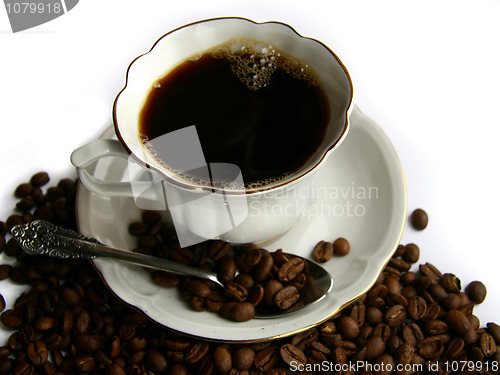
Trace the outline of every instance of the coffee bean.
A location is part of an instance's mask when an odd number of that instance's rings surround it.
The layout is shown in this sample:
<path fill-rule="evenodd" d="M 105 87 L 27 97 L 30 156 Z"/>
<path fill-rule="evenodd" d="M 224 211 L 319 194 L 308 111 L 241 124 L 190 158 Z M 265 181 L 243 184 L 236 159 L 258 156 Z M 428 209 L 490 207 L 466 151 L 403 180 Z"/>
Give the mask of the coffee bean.
<path fill-rule="evenodd" d="M 300 295 L 296 287 L 292 285 L 288 285 L 278 291 L 274 294 L 273 299 L 274 305 L 281 309 L 281 310 L 285 310 L 289 308 L 299 300 Z"/>
<path fill-rule="evenodd" d="M 474 344 L 478 341 L 479 337 L 477 331 L 472 328 L 470 328 L 463 336 L 463 338 L 467 346 L 468 345 Z"/>
<path fill-rule="evenodd" d="M 387 324 L 391 327 L 395 327 L 401 325 L 405 320 L 407 315 L 404 306 L 400 305 L 395 305 L 390 308 L 386 312 L 384 317 Z"/>
<path fill-rule="evenodd" d="M 391 258 L 389 261 L 388 265 L 402 272 L 406 272 L 407 271 L 411 268 L 411 264 L 402 259 L 396 258 Z"/>
<path fill-rule="evenodd" d="M 284 287 L 282 283 L 277 280 L 272 279 L 265 285 L 264 290 L 264 302 L 268 305 L 273 305 L 273 298 L 276 293 Z"/>
<path fill-rule="evenodd" d="M 208 255 L 214 260 L 216 261 L 228 254 L 231 248 L 231 245 L 227 242 L 219 240 L 214 240 L 211 244 L 208 251 Z"/>
<path fill-rule="evenodd" d="M 412 213 L 410 217 L 410 220 L 413 227 L 417 230 L 423 230 L 427 227 L 428 223 L 428 216 L 426 212 L 421 209 L 417 209 L 412 212 Z"/>
<path fill-rule="evenodd" d="M 259 262 L 255 267 L 253 271 L 253 276 L 256 282 L 260 282 L 264 281 L 270 274 L 274 264 L 274 260 L 270 253 L 266 250 L 260 249 L 261 254 L 261 258 Z"/>
<path fill-rule="evenodd" d="M 402 335 L 404 342 L 405 342 L 413 346 L 413 347 L 417 346 L 418 342 L 419 342 L 424 339 L 424 335 L 419 325 L 415 323 L 408 323 L 403 325 L 402 331 Z M 396 349 L 398 348 L 393 348 Z"/>
<path fill-rule="evenodd" d="M 82 310 L 75 316 L 74 321 L 73 327 L 74 331 L 78 334 L 82 334 L 87 333 L 89 325 L 90 325 L 90 315 L 87 311 L 83 310 Z"/>
<path fill-rule="evenodd" d="M 3 358 L 9 357 L 12 354 L 9 348 L 7 347 L 4 346 L 0 347 L 0 359 Z M 1 371 L 0 369 L 0 373 L 5 371 Z"/>
<path fill-rule="evenodd" d="M 442 353 L 444 349 L 440 339 L 434 336 L 435 337 L 428 337 L 422 340 L 417 344 L 417 348 L 419 355 L 426 359 L 435 359 L 439 357 Z"/>
<path fill-rule="evenodd" d="M 111 365 L 106 366 L 106 375 L 126 375 L 126 373 L 124 369 L 120 365 L 116 363 L 109 364 Z"/>
<path fill-rule="evenodd" d="M 399 244 L 394 252 L 393 257 L 400 257 L 404 255 L 405 250 L 405 246 L 401 244 Z"/>
<path fill-rule="evenodd" d="M 20 311 L 12 309 L 8 309 L 8 310 L 3 311 L 1 315 L 0 316 L 0 321 L 8 328 L 14 329 L 17 328 L 21 327 L 23 323 L 24 323 L 22 314 Z"/>
<path fill-rule="evenodd" d="M 446 313 L 445 320 L 446 322 L 452 331 L 453 331 L 460 336 L 464 336 L 471 327 L 470 323 L 464 313 L 458 310 L 450 310 Z"/>
<path fill-rule="evenodd" d="M 233 320 L 240 322 L 247 321 L 251 319 L 255 316 L 255 309 L 253 304 L 249 302 L 238 302 L 231 308 L 230 315 Z"/>
<path fill-rule="evenodd" d="M 293 336 L 290 342 L 290 343 L 298 348 L 303 351 L 305 351 L 307 347 L 317 340 L 318 338 L 318 331 L 314 328 L 309 329 Z"/>
<path fill-rule="evenodd" d="M 14 192 L 15 197 L 20 198 L 26 197 L 32 194 L 33 190 L 33 185 L 26 183 L 20 183 L 22 184 L 18 185 Z"/>
<path fill-rule="evenodd" d="M 176 245 L 169 249 L 169 253 L 168 254 L 171 260 L 175 261 L 182 264 L 188 264 L 192 261 L 193 255 L 190 249 L 188 248 L 181 248 L 180 245 Z"/>
<path fill-rule="evenodd" d="M 275 367 L 279 360 L 279 355 L 277 349 L 271 347 L 262 350 L 256 354 L 254 361 L 255 368 L 259 371 L 263 372 L 263 373 L 268 371 Z"/>
<path fill-rule="evenodd" d="M 186 290 L 195 295 L 201 297 L 206 297 L 212 292 L 206 283 L 200 280 L 196 279 L 191 279 L 185 286 Z M 230 289 L 234 285 L 236 284 L 232 283 L 231 286 L 227 286 L 226 289 Z"/>
<path fill-rule="evenodd" d="M 14 366 L 14 359 L 10 358 L 3 358 L 1 359 L 0 360 L 0 373 L 5 374 L 9 374 L 11 373 Z"/>
<path fill-rule="evenodd" d="M 0 294 L 0 312 L 1 312 L 5 309 L 6 305 L 5 300 L 3 296 L 3 295 Z"/>
<path fill-rule="evenodd" d="M 126 347 L 128 351 L 133 353 L 141 351 L 146 349 L 147 343 L 148 343 L 146 338 L 136 336 L 129 340 Z"/>
<path fill-rule="evenodd" d="M 376 325 L 383 322 L 384 316 L 383 312 L 379 309 L 375 307 L 368 307 L 366 310 L 366 322 L 371 325 Z"/>
<path fill-rule="evenodd" d="M 444 288 L 447 291 L 451 293 L 457 293 L 461 291 L 461 283 L 459 279 L 453 274 L 449 273 L 444 273 L 441 279 L 441 284 Z"/>
<path fill-rule="evenodd" d="M 30 210 L 35 206 L 35 201 L 30 197 L 25 197 L 23 198 L 17 202 L 16 207 L 16 209 L 24 213 L 25 213 Z"/>
<path fill-rule="evenodd" d="M 150 249 L 155 247 L 159 245 L 159 241 L 157 237 L 152 235 L 145 235 L 140 237 L 139 237 L 137 242 L 139 247 L 143 249 Z"/>
<path fill-rule="evenodd" d="M 69 306 L 74 306 L 80 303 L 81 301 L 81 297 L 80 293 L 76 290 L 68 286 L 65 286 L 61 287 L 60 292 L 61 300 Z"/>
<path fill-rule="evenodd" d="M 486 332 L 480 335 L 479 342 L 480 347 L 485 357 L 490 357 L 497 352 L 497 347 L 494 339 L 492 335 Z"/>
<path fill-rule="evenodd" d="M 487 292 L 485 286 L 482 282 L 478 281 L 473 281 L 466 287 L 466 291 L 467 295 L 471 301 L 477 304 L 481 303 L 485 300 Z"/>
<path fill-rule="evenodd" d="M 159 221 L 161 220 L 161 213 L 160 211 L 146 210 L 144 211 L 143 211 L 141 216 L 143 221 L 148 224 L 154 224 Z"/>
<path fill-rule="evenodd" d="M 200 342 L 192 344 L 189 348 L 188 348 L 184 354 L 184 361 L 189 364 L 193 364 L 197 363 L 201 361 L 205 355 L 207 355 L 209 348 L 210 348 L 208 343 L 204 342 Z"/>
<path fill-rule="evenodd" d="M 308 358 L 313 358 L 314 361 L 316 361 L 320 362 L 328 360 L 331 354 L 331 350 L 319 341 L 315 341 L 310 344 L 309 349 L 307 353 Z"/>
<path fill-rule="evenodd" d="M 158 285 L 169 288 L 172 287 L 179 285 L 180 280 L 178 276 L 165 272 L 161 271 L 157 271 L 152 274 L 152 278 L 154 282 Z"/>
<path fill-rule="evenodd" d="M 373 372 L 377 375 L 388 375 L 392 374 L 392 369 L 396 368 L 396 363 L 393 357 L 389 354 L 385 353 L 377 357 L 374 362 L 374 367 L 378 369 L 380 370 L 378 371 Z"/>
<path fill-rule="evenodd" d="M 239 273 L 234 279 L 234 281 L 240 285 L 242 285 L 245 289 L 250 290 L 255 284 L 255 282 L 253 278 L 250 274 L 246 273 Z"/>
<path fill-rule="evenodd" d="M 24 224 L 24 221 L 21 215 L 13 214 L 8 217 L 6 221 L 8 228 L 10 231 L 15 226 Z M 8 255 L 9 255 L 7 252 L 5 253 Z"/>
<path fill-rule="evenodd" d="M 55 324 L 55 322 L 54 318 L 50 317 L 42 317 L 35 321 L 34 326 L 35 329 L 39 331 L 45 331 L 53 328 Z"/>
<path fill-rule="evenodd" d="M 5 248 L 6 243 L 5 236 L 2 234 L 0 234 L 0 254 Z"/>
<path fill-rule="evenodd" d="M 224 318 L 228 319 L 232 319 L 231 313 L 231 309 L 238 303 L 234 301 L 230 301 L 228 302 L 224 302 L 222 306 L 218 311 L 219 315 Z"/>
<path fill-rule="evenodd" d="M 438 284 L 434 284 L 429 287 L 428 291 L 431 296 L 436 302 L 441 303 L 447 296 L 448 298 L 448 294 L 446 291 L 442 286 Z"/>
<path fill-rule="evenodd" d="M 234 301 L 241 302 L 245 301 L 248 295 L 248 292 L 244 287 L 237 283 L 233 282 L 229 282 L 225 284 L 224 292 L 225 296 L 231 300 Z"/>
<path fill-rule="evenodd" d="M 339 256 L 343 256 L 347 255 L 350 251 L 350 245 L 349 241 L 342 237 L 336 239 L 333 243 L 333 251 L 335 255 Z"/>
<path fill-rule="evenodd" d="M 355 320 L 359 327 L 363 326 L 365 322 L 366 312 L 366 306 L 360 301 L 355 301 L 357 302 L 353 303 L 349 315 L 353 320 Z"/>
<path fill-rule="evenodd" d="M 227 347 L 225 346 L 218 346 L 214 349 L 213 353 L 214 365 L 218 371 L 223 372 L 229 372 L 232 367 L 232 359 L 231 354 Z"/>
<path fill-rule="evenodd" d="M 291 344 L 284 344 L 280 349 L 280 357 L 289 367 L 292 363 L 296 365 L 301 365 L 299 364 L 305 365 L 307 360 L 305 354 L 299 349 L 295 346 Z"/>
<path fill-rule="evenodd" d="M 46 191 L 46 192 L 45 196 L 47 201 L 51 203 L 55 203 L 58 199 L 63 197 L 64 196 L 64 192 L 61 188 L 57 187 L 49 187 Z M 58 204 L 60 205 L 62 201 L 60 200 Z"/>
<path fill-rule="evenodd" d="M 129 233 L 134 236 L 139 236 L 146 235 L 149 231 L 149 227 L 145 222 L 141 221 L 137 222 L 133 222 L 129 225 L 128 230 Z"/>
<path fill-rule="evenodd" d="M 374 359 L 379 356 L 383 353 L 386 347 L 385 342 L 380 336 L 374 336 L 367 340 L 365 346 L 367 350 L 366 359 L 370 360 Z"/>
<path fill-rule="evenodd" d="M 488 322 L 487 325 L 488 332 L 491 334 L 495 341 L 497 345 L 500 345 L 500 326 L 497 324 L 492 322 Z"/>
<path fill-rule="evenodd" d="M 421 264 L 419 267 L 420 272 L 424 275 L 429 277 L 433 280 L 439 280 L 442 276 L 441 272 L 433 265 L 430 263 L 424 263 L 426 264 Z"/>
<path fill-rule="evenodd" d="M 445 353 L 445 357 L 450 360 L 455 360 L 459 358 L 463 352 L 465 345 L 465 343 L 463 339 L 459 337 L 455 337 L 448 343 L 447 348 Z"/>
<path fill-rule="evenodd" d="M 64 178 L 60 180 L 57 185 L 58 188 L 62 189 L 65 195 L 68 195 L 74 192 L 76 188 L 76 185 L 74 180 L 69 178 Z"/>
<path fill-rule="evenodd" d="M 29 360 L 32 364 L 37 366 L 43 364 L 47 359 L 48 355 L 48 351 L 46 345 L 41 341 L 35 341 L 37 342 L 33 342 L 29 343 L 26 349 L 26 352 Z"/>
<path fill-rule="evenodd" d="M 450 294 L 442 301 L 442 305 L 445 309 L 449 310 L 454 309 L 458 309 L 461 305 L 461 301 L 460 297 L 456 294 Z"/>
<path fill-rule="evenodd" d="M 321 241 L 314 246 L 312 253 L 312 256 L 315 261 L 319 263 L 324 263 L 330 260 L 333 254 L 333 244 L 329 242 Z"/>
<path fill-rule="evenodd" d="M 34 187 L 40 187 L 48 183 L 50 179 L 48 173 L 46 172 L 38 172 L 31 177 L 30 182 Z"/>
<path fill-rule="evenodd" d="M 395 355 L 394 360 L 395 358 L 396 362 L 402 364 L 403 366 L 407 364 L 411 363 L 412 360 L 415 354 L 415 350 L 413 346 L 409 344 L 405 343 L 404 343 L 397 349 Z"/>
<path fill-rule="evenodd" d="M 188 349 L 191 345 L 192 341 L 188 339 L 184 339 L 181 337 L 176 337 L 174 338 L 170 338 L 165 341 L 165 344 L 166 348 L 178 351 L 184 351 Z"/>
<path fill-rule="evenodd" d="M 146 352 L 144 359 L 145 364 L 147 369 L 151 371 L 156 374 L 160 374 L 165 372 L 168 364 L 166 359 L 164 355 L 159 351 L 155 349 L 151 349 Z"/>
<path fill-rule="evenodd" d="M 476 346 L 469 348 L 469 357 L 472 361 L 477 362 L 481 362 L 485 360 L 484 354 L 480 348 Z"/>
<path fill-rule="evenodd" d="M 248 347 L 240 347 L 235 350 L 232 356 L 233 367 L 239 370 L 248 370 L 253 364 L 255 356 L 255 352 L 252 348 Z"/>
<path fill-rule="evenodd" d="M 206 308 L 210 311 L 214 312 L 218 312 L 222 307 L 225 301 L 225 299 L 220 292 L 211 292 L 209 296 L 206 298 L 205 302 Z"/>
<path fill-rule="evenodd" d="M 93 371 L 96 365 L 96 363 L 93 357 L 87 354 L 80 354 L 75 358 L 74 362 L 76 369 L 80 372 L 84 373 L 88 373 Z"/>
<path fill-rule="evenodd" d="M 260 284 L 256 284 L 255 286 L 251 288 L 249 295 L 247 299 L 252 305 L 256 306 L 260 304 L 264 297 L 264 289 Z"/>
<path fill-rule="evenodd" d="M 241 254 L 240 254 L 236 260 L 237 266 L 241 271 L 247 273 L 251 273 L 254 267 L 259 263 L 261 259 L 263 254 L 259 248 L 253 248 Z"/>
<path fill-rule="evenodd" d="M 287 282 L 292 280 L 303 270 L 305 265 L 303 260 L 297 257 L 293 257 L 282 265 L 279 269 L 278 276 L 279 280 L 283 282 Z"/>
<path fill-rule="evenodd" d="M 473 310 L 474 308 L 474 304 L 472 303 L 466 303 L 468 304 L 461 305 L 457 310 L 463 313 L 467 319 L 471 319 Z"/>
<path fill-rule="evenodd" d="M 76 347 L 81 350 L 87 353 L 92 353 L 99 349 L 100 349 L 101 345 L 97 337 L 93 335 L 87 334 L 83 334 L 79 335 L 74 336 L 74 342 Z"/>
<path fill-rule="evenodd" d="M 275 264 L 278 266 L 280 266 L 286 262 L 293 257 L 292 255 L 285 253 L 284 253 L 282 249 L 275 250 L 272 254 L 274 260 L 274 264 Z"/>
<path fill-rule="evenodd" d="M 418 260 L 420 256 L 420 250 L 418 246 L 416 244 L 410 243 L 405 246 L 404 251 L 403 259 L 408 262 L 411 263 L 416 263 Z"/>
<path fill-rule="evenodd" d="M 387 288 L 387 295 L 394 294 L 401 294 L 400 280 L 396 278 L 392 277 L 388 277 L 384 280 L 384 284 Z"/>
<path fill-rule="evenodd" d="M 385 277 L 391 277 L 399 279 L 401 276 L 401 271 L 400 271 L 397 269 L 388 265 L 384 268 L 384 270 L 383 272 Z"/>
<path fill-rule="evenodd" d="M 34 371 L 34 369 L 32 365 L 26 362 L 21 362 L 21 363 L 17 365 L 14 369 L 12 373 L 12 375 L 33 375 Z"/>
<path fill-rule="evenodd" d="M 358 336 L 359 332 L 359 326 L 357 322 L 349 316 L 344 316 L 339 319 L 337 326 L 344 339 L 349 340 L 355 339 Z"/>
<path fill-rule="evenodd" d="M 443 334 L 447 332 L 448 331 L 448 327 L 446 323 L 440 320 L 431 320 L 426 323 L 424 327 L 424 333 L 428 336 L 433 336 Z"/>
<path fill-rule="evenodd" d="M 236 273 L 236 264 L 234 258 L 231 256 L 225 255 L 227 256 L 222 257 L 218 263 L 218 277 L 221 282 L 226 283 L 234 280 Z"/>

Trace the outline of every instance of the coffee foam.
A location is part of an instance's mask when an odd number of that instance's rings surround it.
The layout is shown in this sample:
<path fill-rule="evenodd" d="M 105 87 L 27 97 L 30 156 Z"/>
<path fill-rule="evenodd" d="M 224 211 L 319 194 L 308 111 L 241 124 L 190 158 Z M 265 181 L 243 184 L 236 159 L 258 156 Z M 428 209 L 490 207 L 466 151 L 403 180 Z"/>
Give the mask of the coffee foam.
<path fill-rule="evenodd" d="M 248 89 L 256 91 L 267 86 L 274 72 L 278 69 L 283 71 L 294 78 L 304 80 L 314 86 L 318 86 L 320 81 L 313 69 L 305 62 L 287 54 L 266 43 L 254 40 L 239 38 L 229 40 L 225 43 L 206 51 L 204 54 L 208 53 L 213 57 L 230 61 L 232 71 L 238 79 L 246 85 Z M 201 58 L 200 54 L 192 59 Z"/>
<path fill-rule="evenodd" d="M 316 87 L 321 85 L 318 75 L 308 63 L 285 53 L 271 45 L 260 41 L 242 38 L 234 38 L 222 44 L 200 53 L 186 60 L 189 61 L 196 61 L 204 55 L 209 54 L 215 58 L 229 60 L 232 72 L 250 90 L 257 91 L 266 87 L 271 79 L 273 73 L 278 69 L 297 79 L 303 80 Z M 143 145 L 155 159 L 160 166 L 181 181 L 190 184 L 223 190 L 237 191 L 264 188 L 290 177 L 294 173 L 286 172 L 279 176 L 255 181 L 245 182 L 244 185 L 231 181 L 214 178 L 208 180 L 171 167 L 166 162 L 159 158 L 157 153 L 148 141 L 146 136 L 141 135 L 140 138 Z M 158 81 L 152 85 L 157 89 L 162 88 Z"/>

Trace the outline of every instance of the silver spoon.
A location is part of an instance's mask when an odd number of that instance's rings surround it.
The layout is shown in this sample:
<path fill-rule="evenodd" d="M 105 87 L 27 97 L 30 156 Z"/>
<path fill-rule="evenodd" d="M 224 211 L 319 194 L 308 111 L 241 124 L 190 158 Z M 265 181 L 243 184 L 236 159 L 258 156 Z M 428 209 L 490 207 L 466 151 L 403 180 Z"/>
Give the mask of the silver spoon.
<path fill-rule="evenodd" d="M 87 259 L 94 259 L 98 257 L 112 258 L 145 267 L 181 275 L 210 280 L 224 288 L 224 284 L 219 280 L 216 273 L 156 257 L 124 250 L 109 247 L 102 244 L 94 238 L 84 236 L 74 231 L 57 226 L 52 223 L 41 220 L 36 220 L 26 224 L 18 225 L 12 228 L 11 232 L 24 251 L 32 255 L 45 255 L 60 258 Z M 310 304 L 317 302 L 322 299 L 331 291 L 333 284 L 332 277 L 324 268 L 304 258 L 300 258 L 305 262 L 309 276 L 305 285 L 301 292 L 301 299 L 290 308 L 282 312 L 261 310 L 257 309 L 255 318 L 274 318 L 290 312 L 298 310 Z"/>

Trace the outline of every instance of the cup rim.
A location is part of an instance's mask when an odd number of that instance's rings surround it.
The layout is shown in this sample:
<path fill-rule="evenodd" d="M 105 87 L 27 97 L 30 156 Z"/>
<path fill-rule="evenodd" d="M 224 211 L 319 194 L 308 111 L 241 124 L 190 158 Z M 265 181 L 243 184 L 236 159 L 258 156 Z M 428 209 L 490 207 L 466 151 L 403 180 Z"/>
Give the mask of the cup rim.
<path fill-rule="evenodd" d="M 178 187 L 190 190 L 197 190 L 201 191 L 205 190 L 222 192 L 225 194 L 235 195 L 247 194 L 256 195 L 284 188 L 293 185 L 307 177 L 318 169 L 326 160 L 329 154 L 343 142 L 347 135 L 350 127 L 350 122 L 349 118 L 353 108 L 353 101 L 354 93 L 352 80 L 346 67 L 340 59 L 327 45 L 315 38 L 303 36 L 299 33 L 291 26 L 283 22 L 277 21 L 272 21 L 258 22 L 242 17 L 214 17 L 195 21 L 181 26 L 169 31 L 158 38 L 149 50 L 133 59 L 126 70 L 126 75 L 125 84 L 115 97 L 112 110 L 113 126 L 118 139 L 127 152 L 134 157 L 140 163 L 158 172 L 166 179 Z M 187 182 L 172 178 L 161 169 L 137 157 L 126 142 L 122 135 L 118 124 L 117 113 L 117 105 L 120 95 L 126 90 L 128 86 L 130 70 L 135 62 L 144 56 L 152 52 L 159 42 L 164 38 L 171 34 L 188 27 L 199 24 L 221 20 L 236 20 L 248 22 L 256 25 L 275 24 L 287 27 L 291 31 L 299 37 L 305 39 L 318 43 L 328 51 L 339 65 L 343 71 L 347 80 L 350 93 L 344 115 L 344 125 L 341 133 L 338 137 L 322 154 L 318 161 L 309 167 L 303 172 L 285 181 L 279 181 L 271 184 L 249 189 L 225 189 L 214 186 L 206 186 L 191 184 Z"/>

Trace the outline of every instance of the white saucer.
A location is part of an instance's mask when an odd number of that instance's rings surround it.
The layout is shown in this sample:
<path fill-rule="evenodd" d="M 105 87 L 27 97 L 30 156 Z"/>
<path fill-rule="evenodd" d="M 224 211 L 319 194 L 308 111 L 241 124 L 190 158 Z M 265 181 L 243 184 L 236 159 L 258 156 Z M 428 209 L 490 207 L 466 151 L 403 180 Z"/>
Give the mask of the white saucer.
<path fill-rule="evenodd" d="M 351 129 L 345 141 L 332 155 L 318 174 L 313 191 L 317 192 L 318 198 L 308 213 L 287 234 L 264 246 L 271 251 L 281 248 L 285 251 L 309 257 L 314 246 L 320 240 L 332 241 L 341 236 L 347 238 L 351 245 L 351 251 L 346 257 L 335 257 L 323 265 L 334 277 L 333 291 L 321 301 L 297 312 L 273 319 L 254 319 L 241 323 L 229 321 L 209 312 L 195 312 L 180 299 L 177 290 L 158 287 L 152 281 L 149 274 L 140 267 L 105 259 L 95 259 L 94 264 L 111 290 L 126 303 L 141 310 L 153 320 L 169 328 L 206 339 L 228 341 L 255 341 L 291 335 L 324 321 L 369 289 L 399 244 L 406 217 L 406 189 L 401 164 L 391 142 L 381 128 L 372 120 L 355 107 L 351 116 Z M 135 247 L 135 239 L 128 234 L 128 223 L 140 219 L 140 212 L 131 199 L 100 197 L 90 192 L 80 184 L 78 192 L 77 205 L 78 226 L 81 233 L 93 237 L 111 246 L 130 249 Z M 98 162 L 94 174 L 98 176 L 114 177 L 118 180 L 122 179 L 127 163 L 121 159 L 109 158 Z M 112 138 L 114 134 L 111 126 L 102 136 Z"/>

